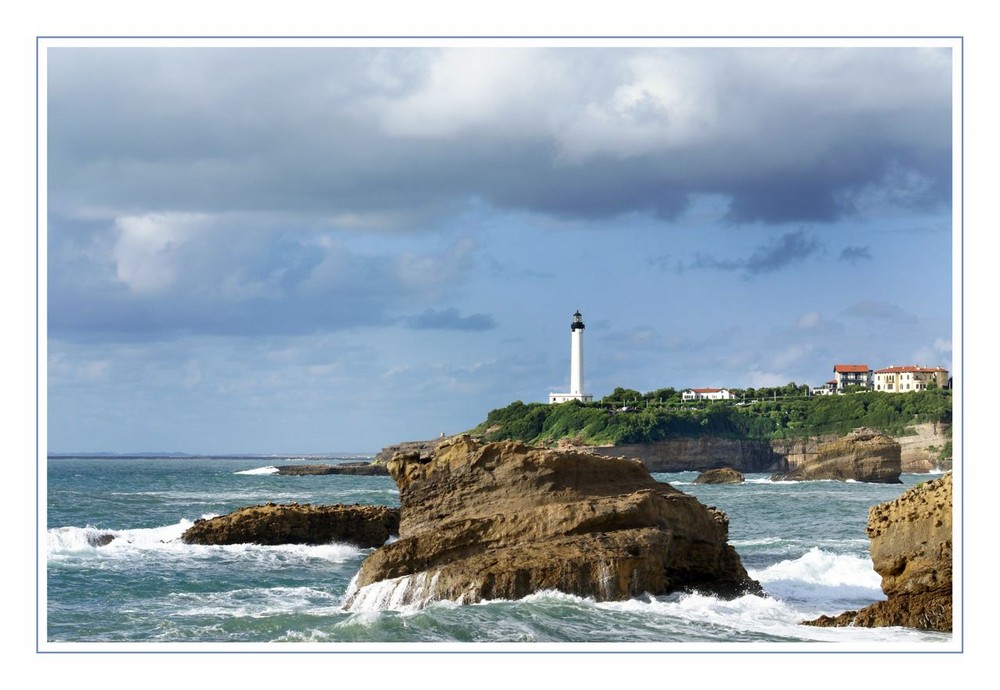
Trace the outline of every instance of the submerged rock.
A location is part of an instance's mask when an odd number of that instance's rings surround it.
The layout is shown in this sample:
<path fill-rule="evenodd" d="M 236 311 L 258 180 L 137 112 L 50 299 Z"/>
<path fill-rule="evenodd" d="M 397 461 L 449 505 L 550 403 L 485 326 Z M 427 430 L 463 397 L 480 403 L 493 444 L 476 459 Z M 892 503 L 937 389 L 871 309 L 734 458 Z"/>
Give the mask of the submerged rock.
<path fill-rule="evenodd" d="M 99 534 L 93 534 L 87 536 L 88 545 L 95 547 L 102 547 L 108 545 L 115 539 L 115 535 L 110 533 L 103 533 Z"/>
<path fill-rule="evenodd" d="M 185 543 L 209 545 L 224 545 L 248 543 L 267 545 L 290 544 L 324 544 L 332 542 L 344 542 L 367 548 L 380 546 L 399 530 L 399 509 L 382 506 L 342 505 L 318 506 L 294 503 L 286 505 L 268 504 L 244 507 L 225 515 L 197 521 L 181 535 Z"/>
<path fill-rule="evenodd" d="M 825 627 L 856 625 L 866 627 L 901 626 L 942 631 L 952 631 L 952 474 L 948 473 L 939 479 L 927 482 L 910 489 L 896 500 L 872 507 L 869 512 L 867 530 L 874 569 L 882 576 L 881 586 L 888 600 L 875 603 L 859 611 L 849 611 L 835 617 L 825 616 L 804 624 Z"/>
<path fill-rule="evenodd" d="M 777 481 L 823 480 L 851 480 L 874 483 L 901 483 L 901 451 L 899 443 L 885 434 L 862 427 L 837 440 L 819 446 L 815 456 L 798 465 L 789 472 L 773 475 L 771 479 Z"/>
<path fill-rule="evenodd" d="M 730 484 L 743 483 L 745 479 L 744 475 L 738 471 L 729 467 L 713 469 L 703 472 L 695 479 L 693 483 L 698 484 Z"/>
<path fill-rule="evenodd" d="M 378 605 L 373 599 L 391 597 L 395 604 L 420 604 L 439 599 L 469 603 L 489 599 L 517 599 L 538 591 L 551 589 L 601 600 L 620 600 L 646 593 L 661 594 L 688 589 L 733 596 L 748 592 L 760 593 L 760 585 L 748 576 L 735 550 L 728 543 L 727 515 L 651 477 L 640 461 L 619 457 L 604 457 L 577 450 L 547 450 L 513 442 L 480 444 L 466 435 L 444 441 L 429 458 L 417 452 L 396 455 L 387 465 L 400 490 L 401 512 L 399 540 L 381 547 L 365 560 L 345 604 L 346 608 Z"/>

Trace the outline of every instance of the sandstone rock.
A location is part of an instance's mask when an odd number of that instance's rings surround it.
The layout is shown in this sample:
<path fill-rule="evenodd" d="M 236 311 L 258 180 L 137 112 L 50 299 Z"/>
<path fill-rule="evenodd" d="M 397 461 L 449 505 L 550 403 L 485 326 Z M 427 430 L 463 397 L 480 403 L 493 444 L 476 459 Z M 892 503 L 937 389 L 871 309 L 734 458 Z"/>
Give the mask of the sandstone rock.
<path fill-rule="evenodd" d="M 263 505 L 245 507 L 228 514 L 209 519 L 199 519 L 182 536 L 182 541 L 195 544 L 218 545 L 249 543 L 266 545 L 289 544 L 324 544 L 332 542 L 350 543 L 365 548 L 377 547 L 385 543 L 388 538 L 399 531 L 399 509 L 382 506 L 343 505 L 315 506 L 308 504 L 279 505 L 268 503 Z"/>
<path fill-rule="evenodd" d="M 842 438 L 819 446 L 815 457 L 797 466 L 788 472 L 771 476 L 773 481 L 796 481 L 830 479 L 839 480 L 852 480 L 875 483 L 900 483 L 901 465 L 900 444 L 884 434 L 863 427 L 854 430 Z"/>
<path fill-rule="evenodd" d="M 378 549 L 365 560 L 345 604 L 346 608 L 371 606 L 389 590 L 395 603 L 419 605 L 438 598 L 466 603 L 495 598 L 516 599 L 547 588 L 602 600 L 621 600 L 647 592 L 657 595 L 689 588 L 729 595 L 760 591 L 760 585 L 749 578 L 733 548 L 727 542 L 727 516 L 664 483 L 656 482 L 637 459 L 610 458 L 575 450 L 547 450 L 513 442 L 481 444 L 464 435 L 443 442 L 429 459 L 416 452 L 397 455 L 387 465 L 400 490 L 401 512 L 399 540 Z"/>
<path fill-rule="evenodd" d="M 743 483 L 745 479 L 743 474 L 731 468 L 722 468 L 709 470 L 702 473 L 694 480 L 694 484 L 730 484 Z"/>
<path fill-rule="evenodd" d="M 902 473 L 926 473 L 942 470 L 946 471 L 951 469 L 952 461 L 950 457 L 942 457 L 942 451 L 951 440 L 950 425 L 946 423 L 926 422 L 907 427 L 905 433 L 891 437 L 900 444 L 901 466 Z M 804 463 L 814 460 L 820 446 L 838 440 L 840 435 L 827 434 L 818 436 L 771 440 L 771 446 L 775 452 L 787 460 L 788 468 L 794 468 Z"/>
<path fill-rule="evenodd" d="M 343 463 L 341 464 L 319 464 L 291 465 L 278 467 L 278 474 L 295 476 L 314 475 L 351 475 L 374 476 L 388 476 L 388 470 L 384 464 L 366 463 Z"/>
<path fill-rule="evenodd" d="M 825 616 L 805 624 L 827 627 L 851 625 L 870 627 L 887 626 L 901 626 L 944 631 L 952 630 L 952 474 L 948 473 L 939 479 L 927 482 L 909 490 L 896 500 L 872 507 L 869 512 L 867 531 L 874 568 L 882 577 L 881 586 L 888 600 L 875 603 L 859 611 L 848 611 L 836 617 Z"/>
<path fill-rule="evenodd" d="M 384 465 L 397 454 L 410 454 L 415 453 L 424 458 L 430 458 L 437 447 L 447 438 L 443 436 L 438 438 L 424 441 L 409 441 L 390 445 L 383 448 L 375 457 L 373 461 L 374 464 Z"/>

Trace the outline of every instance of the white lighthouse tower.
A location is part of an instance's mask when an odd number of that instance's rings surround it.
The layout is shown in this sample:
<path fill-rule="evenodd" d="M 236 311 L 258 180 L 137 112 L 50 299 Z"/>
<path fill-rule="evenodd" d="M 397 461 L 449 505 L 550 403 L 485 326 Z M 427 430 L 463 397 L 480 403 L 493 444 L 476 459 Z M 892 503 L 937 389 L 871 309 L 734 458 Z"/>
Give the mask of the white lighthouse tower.
<path fill-rule="evenodd" d="M 576 310 L 571 327 L 570 389 L 569 393 L 549 393 L 549 404 L 565 402 L 571 400 L 579 400 L 585 402 L 593 401 L 593 396 L 584 393 L 583 356 L 583 333 L 585 329 L 581 313 Z"/>

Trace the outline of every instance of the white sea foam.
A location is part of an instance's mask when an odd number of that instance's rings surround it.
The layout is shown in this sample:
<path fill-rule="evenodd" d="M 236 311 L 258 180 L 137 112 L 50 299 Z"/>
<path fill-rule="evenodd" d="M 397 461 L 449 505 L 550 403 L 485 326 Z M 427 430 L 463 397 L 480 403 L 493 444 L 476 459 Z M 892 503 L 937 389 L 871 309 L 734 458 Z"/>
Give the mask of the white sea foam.
<path fill-rule="evenodd" d="M 345 598 L 344 609 L 351 612 L 369 612 L 390 610 L 404 612 L 414 612 L 422 609 L 435 600 L 435 592 L 439 570 L 422 572 L 376 582 L 361 588 L 357 588 L 357 575 L 350 581 Z"/>
<path fill-rule="evenodd" d="M 194 523 L 183 518 L 176 524 L 159 527 L 124 530 L 104 530 L 92 526 L 52 528 L 48 532 L 47 553 L 50 563 L 66 559 L 93 558 L 121 561 L 128 564 L 138 557 L 159 558 L 163 557 L 198 558 L 202 557 L 236 559 L 264 566 L 317 561 L 345 563 L 359 558 L 367 551 L 351 544 L 335 543 L 320 545 L 292 544 L 270 546 L 251 544 L 223 545 L 195 545 L 183 543 L 181 536 Z M 205 514 L 206 519 L 213 514 Z"/>
<path fill-rule="evenodd" d="M 279 468 L 272 466 L 267 466 L 234 472 L 234 474 L 241 475 L 269 475 L 279 473 Z"/>
<path fill-rule="evenodd" d="M 294 613 L 299 613 L 317 616 L 340 615 L 340 595 L 321 589 L 303 586 L 299 587 L 264 587 L 228 590 L 215 592 L 175 593 L 169 596 L 172 616 L 189 617 L 208 617 L 257 618 Z"/>
<path fill-rule="evenodd" d="M 749 575 L 760 582 L 768 593 L 780 599 L 808 603 L 836 602 L 847 600 L 875 601 L 886 598 L 881 590 L 881 578 L 874 570 L 870 558 L 850 555 L 830 553 L 814 547 L 799 558 L 781 561 L 759 571 L 749 571 Z"/>
<path fill-rule="evenodd" d="M 194 523 L 183 519 L 176 524 L 153 528 L 125 530 L 111 530 L 99 529 L 92 526 L 52 528 L 48 531 L 47 552 L 49 556 L 65 553 L 94 551 L 100 549 L 106 553 L 119 552 L 125 549 L 157 548 L 163 544 L 179 540 L 184 531 Z"/>

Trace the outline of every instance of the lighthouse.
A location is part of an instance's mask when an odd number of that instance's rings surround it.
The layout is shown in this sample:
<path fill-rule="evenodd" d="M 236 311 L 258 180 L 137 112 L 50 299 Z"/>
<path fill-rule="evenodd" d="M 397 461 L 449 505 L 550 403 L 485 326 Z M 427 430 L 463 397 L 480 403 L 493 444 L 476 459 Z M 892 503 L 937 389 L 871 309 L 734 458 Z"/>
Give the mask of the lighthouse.
<path fill-rule="evenodd" d="M 579 400 L 585 402 L 591 402 L 594 396 L 584 393 L 583 356 L 583 335 L 585 328 L 580 311 L 576 311 L 573 316 L 574 318 L 571 327 L 570 378 L 570 393 L 549 393 L 549 400 L 550 404 L 565 402 L 571 400 Z"/>

